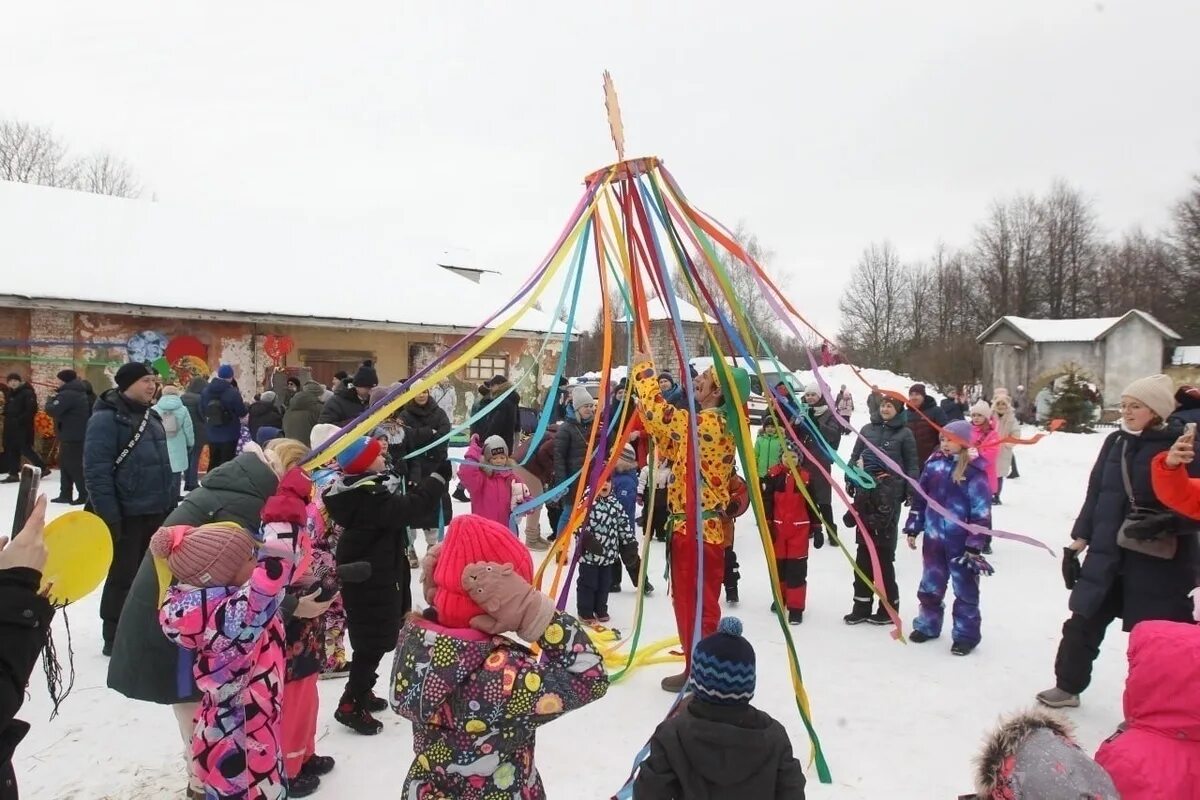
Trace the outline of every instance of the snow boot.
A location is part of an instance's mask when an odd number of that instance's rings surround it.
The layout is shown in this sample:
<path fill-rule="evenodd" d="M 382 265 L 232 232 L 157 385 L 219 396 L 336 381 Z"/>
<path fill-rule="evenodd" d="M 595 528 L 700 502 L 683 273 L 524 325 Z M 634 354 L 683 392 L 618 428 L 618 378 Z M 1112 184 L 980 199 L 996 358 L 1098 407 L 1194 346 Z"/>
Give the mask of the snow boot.
<path fill-rule="evenodd" d="M 884 626 L 893 624 L 886 608 L 881 603 L 879 607 L 874 613 L 869 616 L 867 620 L 870 624 Z M 899 601 L 891 602 L 892 607 L 898 612 L 899 608 Z"/>
<path fill-rule="evenodd" d="M 725 589 L 725 596 L 726 602 L 730 605 L 736 605 L 740 602 L 739 595 L 739 588 L 735 585 L 733 586 L 727 586 Z"/>
<path fill-rule="evenodd" d="M 386 711 L 389 707 L 388 701 L 375 695 L 373 691 L 369 692 L 364 704 L 368 711 L 375 713 Z"/>
<path fill-rule="evenodd" d="M 532 551 L 547 551 L 551 544 L 541 537 L 538 531 L 527 531 L 525 535 L 525 545 Z"/>
<path fill-rule="evenodd" d="M 790 610 L 788 616 L 789 625 L 798 625 L 802 624 L 804 611 L 800 610 Z"/>
<path fill-rule="evenodd" d="M 653 595 L 655 591 L 655 587 L 647 579 L 644 585 L 643 592 L 645 596 L 649 596 Z"/>
<path fill-rule="evenodd" d="M 1000 495 L 997 494 L 992 497 L 991 504 L 994 506 L 998 506 L 1003 504 L 1001 500 Z"/>
<path fill-rule="evenodd" d="M 60 497 L 53 498 L 50 502 L 54 504 L 72 504 L 74 502 L 70 496 L 58 496 Z"/>
<path fill-rule="evenodd" d="M 962 642 L 953 642 L 951 649 L 951 654 L 958 656 L 965 656 L 970 654 L 975 649 L 976 645 Z"/>
<path fill-rule="evenodd" d="M 1079 695 L 1072 694 L 1057 687 L 1055 687 L 1036 694 L 1036 699 L 1043 705 L 1052 708 L 1072 708 L 1080 706 L 1080 699 Z"/>
<path fill-rule="evenodd" d="M 334 758 L 330 756 L 325 756 L 313 755 L 302 764 L 301 773 L 311 774 L 319 777 L 330 773 L 333 769 L 336 763 Z"/>
<path fill-rule="evenodd" d="M 459 502 L 464 503 L 470 502 L 470 498 L 466 491 L 464 486 L 460 482 L 452 495 L 453 499 Z"/>
<path fill-rule="evenodd" d="M 287 797 L 292 798 L 301 798 L 310 796 L 318 790 L 320 785 L 320 779 L 317 775 L 301 771 L 295 778 L 288 779 L 287 784 Z"/>
<path fill-rule="evenodd" d="M 362 735 L 374 735 L 380 733 L 383 728 L 382 722 L 376 720 L 366 708 L 357 701 L 343 697 L 334 714 L 335 720 Z"/>
<path fill-rule="evenodd" d="M 924 643 L 932 640 L 938 637 L 928 635 L 919 630 L 914 629 L 909 636 L 909 641 L 915 643 Z"/>
<path fill-rule="evenodd" d="M 852 611 L 843 617 L 845 624 L 850 625 L 857 625 L 867 621 L 871 617 L 872 605 L 871 601 L 861 601 L 855 600 Z"/>
<path fill-rule="evenodd" d="M 667 692 L 678 693 L 686 686 L 688 679 L 688 672 L 685 671 L 678 674 L 662 679 L 661 684 L 661 688 Z"/>

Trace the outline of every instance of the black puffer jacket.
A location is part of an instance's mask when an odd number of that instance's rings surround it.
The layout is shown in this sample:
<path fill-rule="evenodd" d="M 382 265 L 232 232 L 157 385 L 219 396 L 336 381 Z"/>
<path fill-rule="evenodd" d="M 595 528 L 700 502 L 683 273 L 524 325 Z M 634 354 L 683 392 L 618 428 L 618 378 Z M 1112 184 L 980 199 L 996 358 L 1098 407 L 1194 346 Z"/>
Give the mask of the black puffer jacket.
<path fill-rule="evenodd" d="M 334 394 L 325 404 L 320 414 L 318 422 L 332 424 L 342 427 L 360 415 L 368 406 L 367 402 L 359 398 L 353 386 L 338 389 Z"/>
<path fill-rule="evenodd" d="M 18 795 L 12 761 L 15 749 L 31 727 L 15 717 L 24 700 L 26 687 L 46 640 L 47 631 L 53 616 L 53 609 L 47 600 L 37 595 L 42 574 L 30 568 L 0 569 L 0 800 L 16 800 Z"/>
<path fill-rule="evenodd" d="M 415 452 L 445 436 L 451 428 L 450 420 L 443 409 L 429 399 L 423 406 L 411 400 L 399 414 L 399 420 L 405 429 L 404 445 L 406 452 Z M 397 465 L 401 472 L 406 475 L 411 484 L 418 484 L 430 476 L 448 459 L 448 442 L 444 442 L 417 456 L 409 458 Z M 435 529 L 439 527 L 439 515 L 436 509 L 431 514 L 418 518 L 411 526 L 416 528 Z M 443 492 L 441 506 L 441 524 L 448 524 L 453 515 L 449 492 Z"/>
<path fill-rule="evenodd" d="M 586 453 L 587 443 L 595 418 L 587 423 L 582 423 L 572 416 L 562 423 L 555 438 L 554 457 L 554 482 L 560 483 L 572 477 L 582 469 Z"/>
<path fill-rule="evenodd" d="M 1191 621 L 1192 603 L 1187 595 L 1196 584 L 1197 532 L 1200 524 L 1180 516 L 1177 523 L 1178 551 L 1172 560 L 1160 559 L 1118 547 L 1116 534 L 1131 508 L 1122 476 L 1122 460 L 1127 467 L 1134 498 L 1141 508 L 1164 509 L 1153 493 L 1150 474 L 1151 462 L 1156 455 L 1167 450 L 1183 431 L 1177 424 L 1135 435 L 1122 430 L 1115 432 L 1106 439 L 1091 473 L 1086 497 L 1071 534 L 1073 539 L 1084 539 L 1089 543 L 1081 575 L 1070 595 L 1070 610 L 1084 616 L 1095 614 L 1108 594 L 1119 585 L 1122 599 L 1122 617 L 1126 631 L 1142 620 Z"/>
<path fill-rule="evenodd" d="M 935 400 L 926 395 L 919 412 L 913 411 L 908 412 L 908 425 L 915 438 L 918 469 L 922 468 L 930 456 L 940 445 L 940 429 L 947 424 L 945 417 Z"/>
<path fill-rule="evenodd" d="M 874 421 L 861 429 L 861 434 L 852 451 L 850 464 L 857 464 L 861 456 L 864 469 L 871 474 L 878 474 L 884 472 L 893 472 L 879 458 L 875 453 L 866 447 L 866 442 L 873 444 L 900 466 L 905 474 L 914 479 L 919 478 L 921 467 L 917 459 L 916 443 L 912 433 L 906 425 L 906 414 L 902 412 L 889 421 Z"/>
<path fill-rule="evenodd" d="M 34 436 L 34 420 L 38 407 L 38 403 L 35 391 L 28 383 L 22 383 L 17 389 L 8 394 L 4 408 L 5 425 L 4 430 L 4 442 L 23 442 L 32 443 Z"/>
<path fill-rule="evenodd" d="M 651 738 L 649 755 L 641 765 L 633 787 L 633 796 L 639 800 L 679 800 L 696 798 L 706 800 L 804 800 L 806 782 L 801 765 L 793 754 L 789 736 L 782 725 L 765 713 L 747 705 L 718 706 L 693 698 L 674 715 L 659 725 Z"/>
<path fill-rule="evenodd" d="M 205 420 L 202 408 L 202 394 L 208 383 L 207 379 L 200 377 L 191 379 L 186 392 L 181 395 L 182 403 L 191 415 L 196 447 L 201 447 L 207 444 Z"/>
<path fill-rule="evenodd" d="M 266 426 L 283 429 L 283 415 L 273 401 L 258 400 L 251 404 L 248 410 L 248 420 L 247 424 L 251 437 L 254 438 L 261 427 Z"/>
<path fill-rule="evenodd" d="M 809 407 L 808 418 L 812 421 L 821 437 L 835 452 L 839 447 L 843 433 L 842 429 L 826 405 L 816 407 Z M 798 431 L 802 446 L 818 460 L 828 471 L 833 463 L 832 457 L 825 452 L 825 448 L 815 439 L 815 434 L 797 419 Z M 808 487 L 814 502 L 818 504 L 831 503 L 832 491 L 828 479 L 816 468 L 811 468 Z"/>
<path fill-rule="evenodd" d="M 510 454 L 514 452 L 515 435 L 520 426 L 520 396 L 515 391 L 508 395 L 480 421 L 478 433 L 481 441 L 485 441 L 489 436 L 498 436 L 504 440 L 508 448 Z M 492 387 L 492 396 L 496 397 L 509 389 L 511 384 L 503 383 Z"/>
<path fill-rule="evenodd" d="M 404 494 L 381 474 L 369 473 L 364 475 L 341 477 L 323 494 L 325 508 L 331 519 L 344 529 L 334 554 L 339 564 L 367 561 L 371 563 L 371 575 L 366 582 L 342 584 L 342 595 L 348 611 L 359 622 L 355 641 L 373 643 L 387 650 L 395 645 L 402 617 L 411 607 L 411 573 L 406 555 L 408 543 L 407 529 L 413 522 L 435 510 L 446 489 L 445 482 L 438 476 L 428 478 Z"/>
<path fill-rule="evenodd" d="M 172 704 L 200 699 L 193 677 L 193 653 L 172 643 L 164 635 L 159 622 L 160 588 L 152 554 L 147 553 L 131 586 L 118 626 L 108 672 L 108 686 L 131 699 L 162 704 Z M 251 531 L 258 528 L 262 506 L 276 491 L 278 479 L 272 470 L 253 453 L 244 453 L 204 476 L 199 488 L 189 493 L 163 524 L 197 526 L 213 522 L 233 522 Z"/>
<path fill-rule="evenodd" d="M 174 501 L 173 480 L 165 433 L 159 413 L 150 407 L 136 405 L 115 388 L 102 393 L 87 426 L 84 451 L 84 468 L 89 497 L 95 512 L 115 531 L 124 517 L 164 513 L 172 507 Z M 132 439 L 146 413 L 150 416 L 142 436 L 134 448 L 115 470 L 113 466 L 118 456 Z"/>
<path fill-rule="evenodd" d="M 85 439 L 88 420 L 92 412 L 92 407 L 89 403 L 86 387 L 81 380 L 76 379 L 63 385 L 53 397 L 46 403 L 46 412 L 54 419 L 56 434 L 60 442 L 69 443 L 82 443 Z"/>

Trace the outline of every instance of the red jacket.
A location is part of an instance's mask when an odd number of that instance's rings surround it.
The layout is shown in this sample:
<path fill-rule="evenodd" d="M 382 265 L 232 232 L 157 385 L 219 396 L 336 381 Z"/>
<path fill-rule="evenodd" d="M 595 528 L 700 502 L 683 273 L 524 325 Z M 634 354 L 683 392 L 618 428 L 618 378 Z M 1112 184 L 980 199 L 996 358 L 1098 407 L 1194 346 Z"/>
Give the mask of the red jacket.
<path fill-rule="evenodd" d="M 1200 626 L 1167 621 L 1145 621 L 1136 625 L 1130 637 L 1128 656 L 1129 669 L 1124 698 L 1125 730 L 1116 734 L 1102 744 L 1095 759 L 1111 776 L 1123 800 L 1200 800 Z"/>
<path fill-rule="evenodd" d="M 807 543 L 810 533 L 810 521 L 807 503 L 790 470 L 782 464 L 777 464 L 769 470 L 763 482 L 765 506 L 772 531 L 776 556 L 783 559 L 807 556 L 808 551 Z M 807 481 L 808 474 L 800 469 L 801 479 Z"/>
<path fill-rule="evenodd" d="M 1188 471 L 1181 467 L 1167 468 L 1166 463 L 1167 453 L 1163 452 L 1154 458 L 1151 471 L 1154 494 L 1163 504 L 1180 513 L 1189 517 L 1200 519 L 1200 479 L 1189 478 Z"/>

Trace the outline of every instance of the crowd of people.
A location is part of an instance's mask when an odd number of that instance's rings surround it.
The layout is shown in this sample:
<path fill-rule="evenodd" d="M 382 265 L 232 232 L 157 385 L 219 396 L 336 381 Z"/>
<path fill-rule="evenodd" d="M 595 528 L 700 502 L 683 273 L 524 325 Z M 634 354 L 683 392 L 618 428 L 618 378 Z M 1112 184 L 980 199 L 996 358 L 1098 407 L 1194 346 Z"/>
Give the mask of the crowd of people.
<path fill-rule="evenodd" d="M 689 396 L 647 356 L 638 353 L 602 408 L 584 385 L 563 385 L 551 396 L 553 425 L 535 451 L 522 433 L 517 392 L 504 374 L 480 386 L 454 498 L 470 504 L 470 514 L 453 514 L 450 414 L 430 391 L 419 393 L 368 435 L 350 441 L 310 475 L 299 467 L 306 457 L 397 386 L 383 387 L 371 361 L 330 387 L 289 378 L 286 392 L 262 391 L 247 405 L 229 364 L 185 387 L 167 385 L 143 363 L 124 364 L 99 397 L 69 369 L 46 406 L 60 439 L 61 502 L 85 504 L 108 525 L 115 551 L 100 602 L 102 649 L 109 660 L 108 686 L 129 698 L 171 707 L 182 740 L 189 798 L 308 797 L 336 764 L 315 751 L 319 677 L 346 680 L 332 717 L 359 735 L 378 735 L 388 706 L 412 722 L 415 756 L 405 782 L 404 797 L 544 797 L 533 756 L 536 727 L 605 695 L 609 680 L 591 636 L 610 620 L 608 600 L 627 574 L 637 591 L 653 594 L 639 556 L 639 530 L 667 543 L 671 604 L 685 664 L 661 686 L 689 698 L 656 732 L 634 785 L 636 798 L 804 797 L 804 776 L 783 726 L 752 706 L 756 659 L 737 619 L 721 617 L 721 605 L 738 603 L 734 521 L 749 505 L 749 490 L 736 470 L 734 428 L 751 381 L 740 367 L 695 374 Z M 857 551 L 848 624 L 892 625 L 903 603 L 894 568 L 900 534 L 923 558 L 910 640 L 921 645 L 942 636 L 947 588 L 953 590 L 951 653 L 967 657 L 981 644 L 980 577 L 990 575 L 992 513 L 1016 467 L 1022 420 L 1038 403 L 999 388 L 969 403 L 958 393 L 939 404 L 921 383 L 902 395 L 876 390 L 848 460 L 838 454 L 856 404 L 846 387 L 828 399 L 816 383 L 796 395 L 782 383 L 752 447 L 779 577 L 774 610 L 795 626 L 805 621 L 809 551 L 854 535 Z M 1196 591 L 1200 479 L 1191 477 L 1200 392 L 1155 374 L 1122 391 L 1120 427 L 1102 445 L 1061 567 L 1071 600 L 1055 665 L 1056 685 L 1036 698 L 1050 708 L 1078 706 L 1107 629 L 1118 616 L 1132 633 L 1126 727 L 1089 760 L 1059 718 L 1033 714 L 1006 723 L 980 762 L 979 797 L 1070 796 L 1029 793 L 1037 780 L 1106 797 L 1185 797 L 1186 768 L 1145 777 L 1136 765 L 1180 746 L 1153 734 L 1190 713 L 1166 702 L 1193 677 L 1200 649 L 1191 595 Z M 24 731 L 11 720 L 53 611 L 37 591 L 45 502 L 38 502 L 22 536 L 0 552 L 5 668 L 17 693 L 0 708 L 0 741 L 14 744 Z M 579 518 L 574 616 L 534 588 L 531 553 L 549 548 Z M 10 375 L 4 441 L 10 476 L 24 459 L 44 470 L 24 426 L 38 407 L 31 386 Z M 837 470 L 844 472 L 848 510 L 837 528 L 832 505 Z M 381 663 L 396 651 L 385 697 L 376 694 Z M 9 746 L 0 780 L 15 789 Z M 414 573 L 424 604 L 412 602 Z"/>

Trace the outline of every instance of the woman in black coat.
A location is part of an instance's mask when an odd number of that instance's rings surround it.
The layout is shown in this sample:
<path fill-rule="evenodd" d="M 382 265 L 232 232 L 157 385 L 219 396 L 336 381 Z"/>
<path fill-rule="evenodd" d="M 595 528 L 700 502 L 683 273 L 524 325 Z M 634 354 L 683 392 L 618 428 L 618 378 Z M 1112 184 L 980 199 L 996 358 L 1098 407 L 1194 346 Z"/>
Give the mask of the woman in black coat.
<path fill-rule="evenodd" d="M 407 453 L 413 453 L 446 436 L 451 428 L 450 420 L 443 409 L 431 400 L 429 392 L 425 391 L 413 398 L 400 412 L 399 421 L 405 430 L 404 448 Z M 400 474 L 406 477 L 409 486 L 415 486 L 436 472 L 440 466 L 448 462 L 448 442 L 442 442 L 436 446 L 395 466 Z M 417 518 L 411 527 L 424 529 L 427 547 L 437 543 L 439 524 L 447 525 L 452 517 L 452 507 L 449 493 L 444 491 L 440 506 L 440 520 L 438 509 Z"/>
<path fill-rule="evenodd" d="M 1154 494 L 1151 481 L 1151 460 L 1167 450 L 1183 431 L 1181 426 L 1162 421 L 1174 410 L 1171 380 L 1163 374 L 1133 382 L 1122 395 L 1122 428 L 1106 438 L 1090 476 L 1087 494 L 1072 532 L 1072 544 L 1064 550 L 1063 573 L 1071 592 L 1069 605 L 1072 615 L 1064 624 L 1055 664 L 1056 686 L 1037 695 L 1038 702 L 1054 708 L 1079 706 L 1079 696 L 1090 683 L 1093 662 L 1109 625 L 1120 616 L 1126 632 L 1143 620 L 1192 621 L 1192 603 L 1188 595 L 1196 584 L 1197 533 L 1200 525 L 1172 513 L 1146 534 L 1158 533 L 1157 539 L 1174 544 L 1174 553 L 1151 555 L 1118 543 L 1118 533 L 1134 505 L 1155 514 L 1167 512 Z M 1080 566 L 1078 554 L 1086 549 L 1088 555 Z"/>

